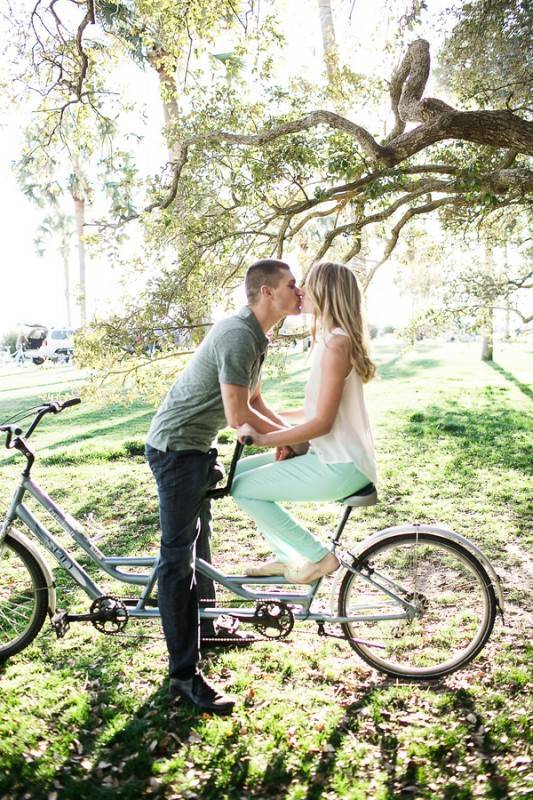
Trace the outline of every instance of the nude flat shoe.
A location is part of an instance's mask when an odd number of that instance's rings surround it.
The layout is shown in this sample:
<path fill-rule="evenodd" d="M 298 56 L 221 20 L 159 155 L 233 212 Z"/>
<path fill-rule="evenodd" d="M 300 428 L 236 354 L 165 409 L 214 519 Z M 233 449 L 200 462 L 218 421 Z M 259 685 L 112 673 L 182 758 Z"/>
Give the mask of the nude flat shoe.
<path fill-rule="evenodd" d="M 271 560 L 266 562 L 257 564 L 251 564 L 246 566 L 244 571 L 245 575 L 256 577 L 279 576 L 284 576 L 285 564 L 276 560 Z"/>
<path fill-rule="evenodd" d="M 336 571 L 341 564 L 333 553 L 329 553 L 318 562 L 299 565 L 286 565 L 284 574 L 287 581 L 291 583 L 302 583 L 306 584 L 314 582 L 323 576 L 331 574 Z"/>

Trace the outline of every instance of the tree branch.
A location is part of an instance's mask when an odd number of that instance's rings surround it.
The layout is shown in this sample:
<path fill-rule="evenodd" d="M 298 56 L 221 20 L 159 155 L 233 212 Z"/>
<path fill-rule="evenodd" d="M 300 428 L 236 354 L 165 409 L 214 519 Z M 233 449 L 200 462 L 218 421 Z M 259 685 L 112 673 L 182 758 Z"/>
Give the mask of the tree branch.
<path fill-rule="evenodd" d="M 439 199 L 420 206 L 409 209 L 396 224 L 392 230 L 391 235 L 385 247 L 384 253 L 381 259 L 370 271 L 366 277 L 366 285 L 368 285 L 377 271 L 388 259 L 392 253 L 398 241 L 399 236 L 402 229 L 409 220 L 418 215 L 429 213 L 445 205 L 458 205 L 465 204 L 467 201 L 462 196 L 453 196 Z"/>
<path fill-rule="evenodd" d="M 391 167 L 431 145 L 447 139 L 459 139 L 479 144 L 509 148 L 520 153 L 533 154 L 533 124 L 508 111 L 481 111 L 467 112 L 457 111 L 439 99 L 422 97 L 429 74 L 430 66 L 429 43 L 423 39 L 411 44 L 392 80 L 390 89 L 392 105 L 396 118 L 395 128 L 384 145 L 380 145 L 366 129 L 342 116 L 326 110 L 313 111 L 299 119 L 252 134 L 240 134 L 221 131 L 214 131 L 189 137 L 180 143 L 180 152 L 175 167 L 175 176 L 178 180 L 192 146 L 224 142 L 251 147 L 260 147 L 285 136 L 325 125 L 335 130 L 342 130 L 354 139 L 368 157 L 375 163 Z M 403 132 L 407 121 L 423 123 L 411 131 Z"/>

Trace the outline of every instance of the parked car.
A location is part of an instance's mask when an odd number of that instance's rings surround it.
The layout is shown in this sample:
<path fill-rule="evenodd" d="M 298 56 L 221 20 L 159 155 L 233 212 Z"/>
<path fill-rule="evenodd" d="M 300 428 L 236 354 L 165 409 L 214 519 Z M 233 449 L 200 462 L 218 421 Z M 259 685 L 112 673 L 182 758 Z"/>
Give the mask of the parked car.
<path fill-rule="evenodd" d="M 74 343 L 73 339 L 75 331 L 69 328 L 50 328 L 46 338 L 43 342 L 41 347 L 33 357 L 34 363 L 37 363 L 35 356 L 44 360 L 48 359 L 52 361 L 67 363 L 72 358 L 74 351 Z"/>
<path fill-rule="evenodd" d="M 45 357 L 42 356 L 40 352 L 48 334 L 48 327 L 39 323 L 33 324 L 25 323 L 21 328 L 17 339 L 16 348 L 17 353 L 22 352 L 26 358 L 32 360 L 34 364 L 38 365 L 44 363 Z"/>

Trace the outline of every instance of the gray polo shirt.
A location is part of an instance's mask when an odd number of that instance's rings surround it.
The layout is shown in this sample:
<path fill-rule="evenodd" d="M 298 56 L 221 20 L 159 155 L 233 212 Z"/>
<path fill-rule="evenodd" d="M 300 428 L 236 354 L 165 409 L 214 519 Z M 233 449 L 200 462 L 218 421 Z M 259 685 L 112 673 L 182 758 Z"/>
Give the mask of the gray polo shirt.
<path fill-rule="evenodd" d="M 236 314 L 215 324 L 185 368 L 179 375 L 152 420 L 147 439 L 149 445 L 164 452 L 168 450 L 177 451 L 193 449 L 207 452 L 219 430 L 227 424 L 224 411 L 220 387 L 220 383 L 246 386 L 251 392 L 257 384 L 268 344 L 268 340 L 251 309 L 246 306 Z"/>

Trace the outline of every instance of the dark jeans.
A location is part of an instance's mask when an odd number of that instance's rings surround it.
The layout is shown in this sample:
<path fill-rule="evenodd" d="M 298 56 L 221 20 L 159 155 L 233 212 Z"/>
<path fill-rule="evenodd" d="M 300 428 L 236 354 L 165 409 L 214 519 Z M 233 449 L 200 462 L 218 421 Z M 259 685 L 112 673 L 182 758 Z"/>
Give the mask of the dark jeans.
<path fill-rule="evenodd" d="M 169 654 L 169 670 L 171 678 L 182 677 L 197 665 L 199 658 L 199 597 L 203 606 L 214 605 L 215 593 L 212 581 L 200 575 L 197 583 L 194 567 L 195 554 L 210 562 L 209 531 L 211 518 L 209 501 L 204 497 L 211 482 L 210 475 L 216 459 L 216 449 L 205 453 L 194 450 L 175 452 L 163 452 L 146 445 L 146 456 L 157 483 L 160 507 L 161 537 L 160 561 L 158 567 L 158 600 L 164 633 Z"/>

